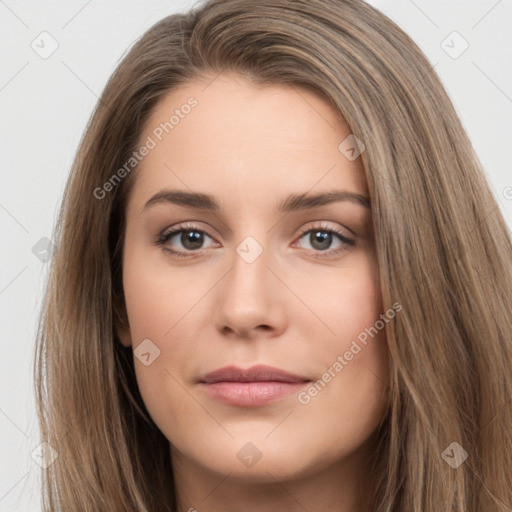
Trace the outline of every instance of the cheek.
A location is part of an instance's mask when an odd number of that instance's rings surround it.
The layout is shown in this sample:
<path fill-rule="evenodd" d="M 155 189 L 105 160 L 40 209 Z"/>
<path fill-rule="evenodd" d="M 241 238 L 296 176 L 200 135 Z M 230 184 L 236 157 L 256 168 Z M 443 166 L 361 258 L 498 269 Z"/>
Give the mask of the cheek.
<path fill-rule="evenodd" d="M 182 430 L 187 431 L 185 418 L 194 418 L 198 411 L 194 409 L 195 402 L 189 398 L 182 385 L 184 378 L 184 368 L 197 357 L 197 345 L 192 342 L 196 337 L 191 330 L 191 321 L 197 320 L 195 307 L 211 286 L 206 279 L 199 279 L 200 286 L 191 286 L 190 270 L 170 269 L 164 258 L 156 258 L 151 262 L 151 255 L 134 247 L 133 250 L 126 250 L 123 280 L 124 291 L 134 355 L 134 363 L 137 382 L 142 397 L 148 411 L 160 430 L 167 434 L 172 420 L 172 431 L 176 436 Z M 142 353 L 150 353 L 146 360 L 149 364 L 145 365 L 137 355 Z M 137 348 L 148 347 L 143 351 Z"/>
<path fill-rule="evenodd" d="M 388 354 L 385 331 L 387 323 L 392 321 L 395 312 L 391 311 L 387 317 L 383 310 L 375 261 L 369 257 L 359 261 L 358 267 L 340 276 L 339 280 L 330 288 L 327 294 L 317 294 L 315 305 L 323 314 L 322 318 L 332 331 L 330 335 L 317 340 L 316 356 L 323 373 L 317 375 L 317 380 L 299 397 L 299 401 L 312 417 L 324 418 L 327 424 L 345 425 L 343 429 L 331 432 L 330 436 L 344 436 L 351 431 L 355 445 L 369 435 L 378 424 L 387 407 L 388 387 Z"/>
<path fill-rule="evenodd" d="M 331 336 L 324 336 L 323 341 L 324 349 L 329 353 L 349 350 L 352 341 L 358 337 L 362 342 L 368 334 L 368 330 L 378 321 L 382 311 L 382 303 L 376 262 L 373 254 L 367 254 L 360 258 L 349 268 L 343 268 L 339 273 L 339 277 L 335 280 L 331 278 L 325 285 L 322 294 L 311 287 L 311 291 L 308 295 L 331 331 Z"/>
<path fill-rule="evenodd" d="M 181 319 L 185 320 L 186 315 L 198 302 L 208 289 L 208 283 L 206 279 L 191 279 L 189 269 L 172 268 L 167 260 L 159 250 L 144 250 L 135 246 L 132 251 L 126 250 L 127 255 L 124 263 L 123 282 L 126 304 L 133 341 L 135 345 L 143 339 L 153 337 L 157 340 L 172 335 L 172 331 Z"/>

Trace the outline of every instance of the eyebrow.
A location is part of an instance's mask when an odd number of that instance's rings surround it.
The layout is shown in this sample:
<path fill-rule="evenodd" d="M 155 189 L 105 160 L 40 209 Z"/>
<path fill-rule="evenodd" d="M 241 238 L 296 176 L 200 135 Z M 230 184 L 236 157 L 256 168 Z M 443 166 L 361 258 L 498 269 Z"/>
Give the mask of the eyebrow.
<path fill-rule="evenodd" d="M 313 208 L 329 204 L 334 202 L 347 201 L 362 206 L 367 209 L 371 209 L 370 200 L 368 197 L 355 193 L 343 190 L 337 190 L 313 195 L 305 193 L 303 194 L 292 194 L 278 204 L 276 212 L 285 213 Z M 220 210 L 220 207 L 213 196 L 203 193 L 164 189 L 151 197 L 145 204 L 142 210 L 144 212 L 155 205 L 166 204 L 173 204 L 200 210 L 215 211 Z"/>

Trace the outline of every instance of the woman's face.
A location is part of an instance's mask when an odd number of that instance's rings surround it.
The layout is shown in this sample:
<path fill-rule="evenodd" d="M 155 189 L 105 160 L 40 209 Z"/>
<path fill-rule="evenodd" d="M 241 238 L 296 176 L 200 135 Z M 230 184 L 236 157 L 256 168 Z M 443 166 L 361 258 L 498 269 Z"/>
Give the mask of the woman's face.
<path fill-rule="evenodd" d="M 210 83 L 195 81 L 172 91 L 155 107 L 141 135 L 139 147 L 146 144 L 127 207 L 127 226 L 123 252 L 123 282 L 130 330 L 119 332 L 123 345 L 132 345 L 138 386 L 151 417 L 169 441 L 174 464 L 182 468 L 193 467 L 256 482 L 303 477 L 365 458 L 364 445 L 380 422 L 387 408 L 387 353 L 375 255 L 370 210 L 358 196 L 369 197 L 362 165 L 351 138 L 349 128 L 325 100 L 302 88 L 283 85 L 257 86 L 230 75 L 221 75 Z M 237 372 L 210 380 L 204 375 L 225 367 L 249 368 L 263 364 L 296 376 L 266 373 L 245 375 L 245 383 Z"/>

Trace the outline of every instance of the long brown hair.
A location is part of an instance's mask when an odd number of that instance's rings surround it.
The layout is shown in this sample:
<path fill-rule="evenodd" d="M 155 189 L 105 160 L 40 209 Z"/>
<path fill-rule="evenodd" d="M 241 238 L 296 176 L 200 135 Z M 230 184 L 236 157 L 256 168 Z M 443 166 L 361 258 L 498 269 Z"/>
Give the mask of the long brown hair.
<path fill-rule="evenodd" d="M 358 0 L 210 0 L 184 14 L 173 14 L 156 23 L 131 48 L 109 80 L 86 129 L 69 176 L 53 237 L 58 249 L 53 257 L 40 320 L 35 361 L 36 397 L 41 435 L 59 457 L 43 473 L 43 503 L 45 511 L 176 511 L 169 443 L 149 416 L 136 386 L 132 350 L 119 344 L 115 327 L 127 324 L 122 287 L 122 255 L 126 203 L 136 167 L 103 194 L 97 192 L 134 155 L 144 122 L 158 101 L 172 89 L 194 78 L 231 72 L 258 84 L 285 83 L 311 89 L 331 103 L 366 147 L 361 156 L 369 188 L 384 311 L 397 301 L 404 308 L 386 328 L 391 368 L 389 411 L 379 433 L 380 442 L 372 470 L 374 484 L 365 488 L 374 512 L 431 512 L 504 511 L 512 508 L 512 298 L 512 245 L 510 235 L 471 144 L 436 73 L 412 39 L 378 10 Z M 449 459 L 467 452 L 467 459 L 455 468 Z"/>

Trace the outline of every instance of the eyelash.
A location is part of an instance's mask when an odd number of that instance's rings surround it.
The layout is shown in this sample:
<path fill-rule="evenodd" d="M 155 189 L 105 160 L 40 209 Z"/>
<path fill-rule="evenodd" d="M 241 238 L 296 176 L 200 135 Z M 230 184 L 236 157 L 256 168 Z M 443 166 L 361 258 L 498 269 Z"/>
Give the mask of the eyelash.
<path fill-rule="evenodd" d="M 337 235 L 340 239 L 343 245 L 334 250 L 318 251 L 313 251 L 319 253 L 319 258 L 327 258 L 339 255 L 348 250 L 348 246 L 355 246 L 355 241 L 344 236 L 342 232 L 334 228 L 321 225 L 302 230 L 298 238 L 299 239 L 311 232 L 319 231 Z M 158 234 L 153 242 L 159 246 L 163 246 L 176 234 L 189 231 L 193 231 L 201 233 L 213 238 L 207 232 L 192 224 L 186 223 L 165 230 Z M 188 254 L 185 254 L 181 251 L 177 251 L 164 246 L 164 250 L 179 258 L 190 258 L 194 252 L 200 251 L 187 251 Z M 329 253 L 329 256 L 325 256 L 321 253 Z"/>

